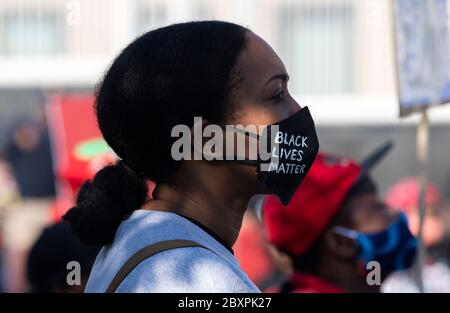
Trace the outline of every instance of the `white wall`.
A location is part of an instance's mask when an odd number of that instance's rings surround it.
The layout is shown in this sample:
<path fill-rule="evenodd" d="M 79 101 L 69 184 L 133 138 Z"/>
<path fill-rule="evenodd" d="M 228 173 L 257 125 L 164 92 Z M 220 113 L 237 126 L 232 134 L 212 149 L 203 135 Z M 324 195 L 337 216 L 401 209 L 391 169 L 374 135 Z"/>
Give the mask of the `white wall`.
<path fill-rule="evenodd" d="M 139 33 L 138 23 L 142 8 L 148 8 L 151 13 L 153 8 L 159 7 L 167 13 L 162 19 L 155 15 L 155 26 L 194 19 L 220 19 L 236 22 L 249 27 L 268 41 L 278 52 L 287 30 L 279 29 L 278 10 L 282 5 L 294 9 L 299 6 L 307 8 L 312 7 L 320 7 L 326 12 L 339 5 L 351 5 L 353 17 L 352 28 L 348 35 L 353 37 L 352 51 L 354 56 L 352 70 L 354 84 L 352 92 L 345 94 L 327 94 L 317 95 L 299 94 L 295 95 L 300 103 L 311 107 L 317 122 L 321 124 L 372 124 L 383 123 L 394 124 L 411 123 L 415 118 L 399 122 L 396 95 L 396 88 L 393 53 L 391 1 L 387 0 L 191 0 L 1 0 L 0 5 L 0 37 L 4 23 L 4 13 L 13 11 L 24 12 L 30 11 L 39 12 L 55 10 L 60 18 L 64 33 L 64 51 L 53 55 L 0 55 L 0 88 L 61 88 L 67 86 L 93 86 L 100 78 L 116 54 Z M 441 123 L 450 121 L 449 109 L 439 108 L 431 111 L 431 120 Z M 333 51 L 329 51 L 325 58 L 334 58 Z M 286 63 L 295 56 L 286 56 Z"/>

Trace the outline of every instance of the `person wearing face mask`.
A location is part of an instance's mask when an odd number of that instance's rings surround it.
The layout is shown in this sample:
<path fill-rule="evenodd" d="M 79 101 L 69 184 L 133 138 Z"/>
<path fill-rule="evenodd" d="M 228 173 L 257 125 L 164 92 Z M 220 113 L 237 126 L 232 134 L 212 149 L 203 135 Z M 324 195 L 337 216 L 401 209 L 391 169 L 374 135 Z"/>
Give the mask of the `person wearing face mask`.
<path fill-rule="evenodd" d="M 445 233 L 445 221 L 441 207 L 442 203 L 441 193 L 438 186 L 429 181 L 425 192 L 426 208 L 423 223 L 422 237 L 425 248 L 425 257 L 422 272 L 422 280 L 423 292 L 430 293 L 450 293 L 450 274 L 449 259 L 446 258 L 445 251 L 448 251 L 449 244 L 448 237 Z M 414 235 L 418 235 L 420 221 L 418 205 L 419 201 L 420 185 L 418 177 L 404 177 L 389 188 L 385 195 L 385 200 L 391 207 L 400 207 L 407 216 L 410 222 L 411 231 Z M 394 293 L 403 292 L 414 293 L 422 291 L 417 282 L 417 272 L 414 267 L 412 270 L 399 272 L 393 274 L 386 279 L 381 287 L 382 292 L 389 293 Z"/>
<path fill-rule="evenodd" d="M 301 108 L 287 90 L 288 75 L 283 63 L 268 43 L 246 28 L 232 23 L 216 21 L 200 21 L 175 24 L 150 31 L 129 44 L 115 59 L 103 80 L 97 93 L 95 108 L 99 127 L 105 140 L 121 160 L 98 171 L 93 180 L 85 183 L 79 191 L 76 206 L 66 213 L 64 220 L 69 223 L 74 233 L 85 246 L 103 246 L 96 260 L 87 283 L 86 292 L 260 292 L 240 267 L 233 254 L 232 246 L 236 242 L 249 199 L 256 194 L 274 194 L 286 205 L 310 168 L 318 152 L 318 143 L 313 120 L 307 107 Z M 202 131 L 209 126 L 218 126 L 221 130 L 228 131 L 228 125 L 263 126 L 264 131 L 258 132 L 244 131 L 244 144 L 256 138 L 258 145 L 276 149 L 263 149 L 254 155 L 226 153 L 226 159 L 190 158 L 174 154 L 175 146 L 182 138 L 175 137 L 176 129 L 193 130 L 194 143 L 186 149 L 188 156 L 205 151 L 206 143 L 200 139 L 200 148 L 196 145 L 195 131 L 199 125 Z M 147 196 L 147 179 L 156 184 L 150 200 Z M 196 117 L 201 117 L 202 123 L 195 124 Z"/>
<path fill-rule="evenodd" d="M 417 242 L 409 230 L 406 216 L 398 210 L 391 209 L 378 198 L 376 185 L 370 177 L 369 171 L 386 153 L 392 144 L 388 143 L 378 149 L 361 164 L 347 158 L 342 158 L 329 154 L 320 152 L 304 181 L 294 195 L 289 205 L 284 206 L 274 197 L 268 196 L 262 209 L 262 218 L 269 242 L 276 248 L 277 256 L 289 256 L 292 273 L 282 287 L 280 292 L 302 292 L 325 293 L 352 292 L 378 292 L 382 281 L 392 272 L 406 269 L 412 266 L 416 252 Z M 379 282 L 367 282 L 367 276 L 373 267 L 366 267 L 371 260 L 379 263 Z"/>

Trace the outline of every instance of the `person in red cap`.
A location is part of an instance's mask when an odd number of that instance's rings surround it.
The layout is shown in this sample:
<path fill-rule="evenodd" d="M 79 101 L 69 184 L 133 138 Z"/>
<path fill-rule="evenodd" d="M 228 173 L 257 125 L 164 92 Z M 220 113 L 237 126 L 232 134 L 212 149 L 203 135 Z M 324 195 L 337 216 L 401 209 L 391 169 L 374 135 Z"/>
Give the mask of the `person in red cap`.
<path fill-rule="evenodd" d="M 281 288 L 281 292 L 313 292 L 326 293 L 349 292 L 378 292 L 382 280 L 391 272 L 408 268 L 412 265 L 416 250 L 417 242 L 409 231 L 406 216 L 399 211 L 389 208 L 377 195 L 377 189 L 368 172 L 386 153 L 391 147 L 392 143 L 388 143 L 378 149 L 361 164 L 346 158 L 341 158 L 325 153 L 319 153 L 309 173 L 289 204 L 284 207 L 273 195 L 267 198 L 263 207 L 262 216 L 269 241 L 275 246 L 280 253 L 290 257 L 294 273 Z M 380 279 L 373 281 L 368 278 L 371 261 L 378 262 Z"/>

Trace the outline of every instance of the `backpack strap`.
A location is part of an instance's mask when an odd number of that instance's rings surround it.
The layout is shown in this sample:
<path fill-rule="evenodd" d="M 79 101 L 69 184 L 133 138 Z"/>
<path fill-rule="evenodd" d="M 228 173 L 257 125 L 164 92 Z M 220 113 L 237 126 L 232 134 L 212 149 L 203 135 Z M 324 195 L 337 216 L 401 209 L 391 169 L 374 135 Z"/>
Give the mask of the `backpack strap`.
<path fill-rule="evenodd" d="M 196 242 L 188 240 L 168 240 L 155 243 L 147 246 L 138 251 L 128 259 L 125 263 L 116 274 L 110 284 L 106 290 L 106 293 L 114 293 L 117 288 L 131 271 L 138 265 L 143 261 L 152 256 L 159 253 L 164 251 L 178 248 L 197 247 L 207 249 L 215 253 L 215 252 L 204 246 Z"/>

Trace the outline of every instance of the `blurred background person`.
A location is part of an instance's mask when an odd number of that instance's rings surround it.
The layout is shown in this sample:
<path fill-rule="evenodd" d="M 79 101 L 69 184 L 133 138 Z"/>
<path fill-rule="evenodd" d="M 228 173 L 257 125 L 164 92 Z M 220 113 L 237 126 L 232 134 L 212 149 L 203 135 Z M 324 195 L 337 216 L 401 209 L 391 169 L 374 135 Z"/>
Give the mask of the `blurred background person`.
<path fill-rule="evenodd" d="M 263 225 L 262 226 L 260 213 L 265 201 L 265 197 L 259 195 L 253 197 L 245 214 L 239 236 L 233 248 L 235 256 L 244 271 L 262 292 L 276 293 L 279 292 L 279 287 L 292 273 L 292 264 L 291 259 L 284 254 L 280 253 L 274 246 L 268 243 Z"/>
<path fill-rule="evenodd" d="M 279 270 L 270 254 L 269 248 L 266 240 L 264 231 L 258 218 L 255 213 L 255 207 L 262 205 L 260 202 L 264 202 L 264 197 L 254 197 L 250 203 L 244 217 L 239 236 L 233 247 L 234 254 L 240 265 L 244 271 L 260 290 L 264 292 L 277 291 L 271 288 L 281 282 L 284 277 Z"/>
<path fill-rule="evenodd" d="M 93 264 L 100 249 L 82 247 L 72 234 L 68 225 L 62 222 L 60 222 L 47 227 L 40 235 L 30 251 L 27 261 L 27 277 L 29 284 L 29 292 L 49 293 L 74 292 L 78 293 L 83 292 Z M 80 285 L 69 285 L 67 281 L 67 277 L 72 268 L 67 268 L 68 264 L 73 261 L 78 262 L 80 271 L 79 275 L 80 281 Z"/>
<path fill-rule="evenodd" d="M 17 185 L 15 180 L 11 172 L 11 170 L 8 164 L 4 159 L 4 156 L 0 155 L 0 226 L 2 225 L 1 220 L 3 220 L 4 208 L 8 206 L 17 199 L 18 195 Z"/>
<path fill-rule="evenodd" d="M 29 249 L 41 231 L 50 221 L 50 208 L 54 200 L 55 191 L 50 142 L 43 114 L 38 110 L 34 116 L 17 119 L 12 128 L 3 152 L 5 159 L 9 166 L 17 184 L 19 198 L 6 208 L 3 226 L 4 254 L 4 269 L 7 291 L 12 292 L 21 292 L 25 290 L 25 261 Z"/>
<path fill-rule="evenodd" d="M 303 184 L 297 191 L 291 203 L 285 208 L 275 197 L 268 197 L 264 206 L 262 214 L 269 241 L 281 252 L 291 258 L 294 273 L 282 287 L 280 292 L 302 292 L 327 293 L 350 292 L 378 292 L 382 280 L 393 271 L 406 269 L 412 265 L 416 249 L 416 240 L 409 231 L 406 216 L 400 212 L 390 208 L 377 196 L 377 187 L 368 172 L 384 155 L 391 146 L 385 145 L 360 164 L 346 158 L 341 158 L 325 153 L 320 153 Z M 380 264 L 379 283 L 371 285 L 368 284 L 366 265 L 370 261 L 376 261 Z"/>
<path fill-rule="evenodd" d="M 42 107 L 37 107 L 31 116 L 23 116 L 18 118 L 13 124 L 10 130 L 6 145 L 3 150 L 3 154 L 10 167 L 17 182 L 21 198 L 45 198 L 54 197 L 55 193 L 55 189 L 50 142 L 46 121 Z"/>
<path fill-rule="evenodd" d="M 444 255 L 447 265 L 450 265 L 450 199 L 446 198 L 448 199 L 444 200 L 441 206 L 441 216 L 445 226 L 445 238 L 440 246 L 440 254 Z"/>
<path fill-rule="evenodd" d="M 448 221 L 445 217 L 445 209 L 439 188 L 432 182 L 428 182 L 425 195 L 426 205 L 422 234 L 423 240 L 426 250 L 426 259 L 422 273 L 425 292 L 450 292 L 450 274 L 448 254 L 450 247 L 448 228 Z M 419 232 L 419 225 L 420 217 L 418 205 L 420 189 L 419 181 L 417 177 L 406 177 L 401 179 L 390 187 L 385 196 L 386 203 L 393 207 L 398 207 L 409 217 L 411 232 L 417 236 Z M 407 271 L 400 273 L 395 273 L 386 280 L 382 287 L 383 292 L 419 292 L 414 271 Z"/>
<path fill-rule="evenodd" d="M 441 259 L 448 263 L 446 252 L 448 243 L 448 238 L 446 220 L 443 213 L 443 200 L 438 186 L 432 182 L 428 182 L 425 196 L 426 200 L 426 212 L 423 224 L 423 239 L 428 251 L 434 259 Z M 420 219 L 418 206 L 420 189 L 418 177 L 407 177 L 401 179 L 389 188 L 385 196 L 385 200 L 388 205 L 399 208 L 407 215 L 410 222 L 410 227 L 413 234 L 417 236 L 419 231 L 419 225 Z"/>
<path fill-rule="evenodd" d="M 7 208 L 17 199 L 18 195 L 17 187 L 13 176 L 8 165 L 0 154 L 0 292 L 4 292 L 5 285 L 4 270 L 4 241 L 3 232 L 4 220 L 7 212 Z"/>

